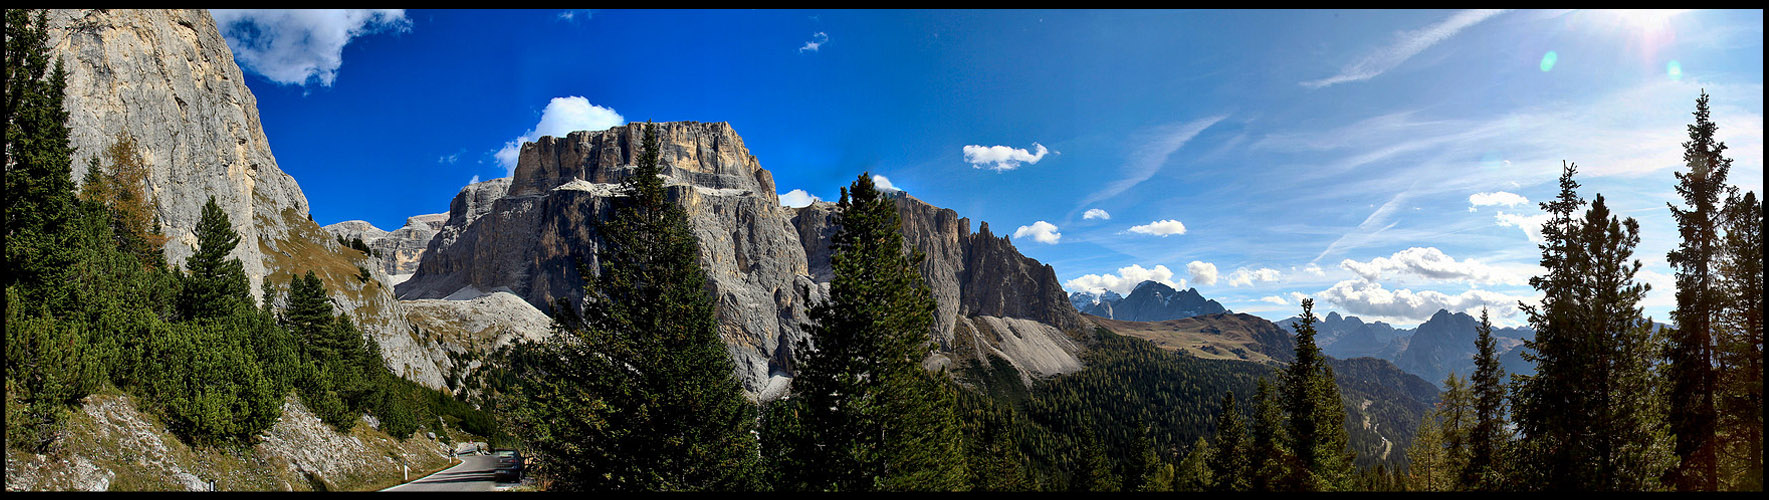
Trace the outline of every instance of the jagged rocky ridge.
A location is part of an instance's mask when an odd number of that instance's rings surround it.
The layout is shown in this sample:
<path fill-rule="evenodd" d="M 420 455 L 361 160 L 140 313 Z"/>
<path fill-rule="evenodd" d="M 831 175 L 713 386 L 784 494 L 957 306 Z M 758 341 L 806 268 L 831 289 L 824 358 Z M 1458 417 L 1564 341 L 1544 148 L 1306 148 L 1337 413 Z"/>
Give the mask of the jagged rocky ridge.
<path fill-rule="evenodd" d="M 372 256 L 379 261 L 381 271 L 388 275 L 391 282 L 396 285 L 409 278 L 416 271 L 419 261 L 429 242 L 448 220 L 448 213 L 420 215 L 409 217 L 403 227 L 390 232 L 382 230 L 365 221 L 357 220 L 346 221 L 324 226 L 326 231 L 347 241 L 360 238 L 373 251 Z"/>
<path fill-rule="evenodd" d="M 1185 318 L 1200 315 L 1230 312 L 1217 301 L 1205 298 L 1194 288 L 1180 291 L 1161 283 L 1150 280 L 1139 283 L 1129 295 L 1118 298 L 1116 294 L 1109 291 L 1099 294 L 1088 292 L 1078 292 L 1070 296 L 1071 304 L 1085 314 L 1123 321 L 1159 321 Z"/>
<path fill-rule="evenodd" d="M 169 241 L 164 249 L 169 262 L 182 263 L 195 245 L 194 229 L 204 203 L 213 195 L 242 238 L 232 255 L 243 262 L 254 298 L 262 298 L 265 290 L 286 290 L 289 278 L 313 269 L 331 291 L 334 304 L 382 344 L 384 358 L 396 373 L 434 388 L 444 381 L 427 351 L 413 337 L 383 272 L 361 281 L 358 266 L 369 266 L 368 257 L 340 245 L 309 218 L 309 204 L 295 180 L 279 168 L 261 126 L 255 100 L 210 14 L 205 10 L 55 9 L 48 12 L 48 42 L 68 73 L 64 107 L 69 113 L 70 141 L 74 151 L 72 178 L 81 180 L 91 158 L 110 146 L 121 131 L 132 135 L 150 166 L 148 181 Z"/>
<path fill-rule="evenodd" d="M 835 231 L 833 203 L 819 203 L 799 209 L 781 207 L 772 178 L 727 123 L 671 122 L 657 124 L 668 198 L 686 208 L 700 244 L 701 259 L 717 302 L 720 330 L 746 391 L 757 400 L 776 396 L 792 372 L 792 349 L 806 334 L 808 305 L 825 299 L 829 279 L 828 241 Z M 598 131 L 581 131 L 524 144 L 513 177 L 468 185 L 451 202 L 449 216 L 421 258 L 416 274 L 396 288 L 401 300 L 468 298 L 472 291 L 509 291 L 540 311 L 549 311 L 559 298 L 575 304 L 583 297 L 576 263 L 595 264 L 599 238 L 594 222 L 609 217 L 610 199 L 620 195 L 617 184 L 630 173 L 642 130 L 634 124 Z M 908 245 L 927 255 L 920 267 L 938 307 L 933 335 L 943 349 L 926 363 L 934 368 L 966 357 L 1001 356 L 1017 366 L 1025 379 L 1080 369 L 1081 338 L 1090 328 L 1069 305 L 1052 268 L 1020 255 L 1006 238 L 993 235 L 985 223 L 973 234 L 968 220 L 902 193 L 895 197 Z"/>
<path fill-rule="evenodd" d="M 1441 384 L 1451 371 L 1465 379 L 1473 373 L 1477 319 L 1465 313 L 1452 313 L 1441 309 L 1426 321 L 1413 329 L 1397 329 L 1381 321 L 1366 323 L 1356 316 L 1341 316 L 1335 311 L 1316 323 L 1317 341 L 1327 355 L 1345 358 L 1367 356 L 1391 361 L 1400 368 L 1435 384 Z M 1497 352 L 1507 373 L 1522 374 L 1533 373 L 1533 367 L 1523 361 L 1518 350 L 1524 340 L 1533 338 L 1534 331 L 1526 327 L 1494 327 L 1493 332 Z M 1291 317 L 1277 322 L 1287 328 L 1296 323 L 1299 318 Z"/>

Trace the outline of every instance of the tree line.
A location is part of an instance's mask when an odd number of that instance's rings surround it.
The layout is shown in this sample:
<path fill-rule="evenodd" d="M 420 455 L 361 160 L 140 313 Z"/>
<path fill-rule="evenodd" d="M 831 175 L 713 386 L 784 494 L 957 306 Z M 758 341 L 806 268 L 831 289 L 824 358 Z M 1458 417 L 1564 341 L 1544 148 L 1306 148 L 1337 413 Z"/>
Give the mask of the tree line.
<path fill-rule="evenodd" d="M 1639 304 L 1651 286 L 1636 278 L 1643 264 L 1633 256 L 1639 241 L 1639 221 L 1615 215 L 1601 193 L 1589 202 L 1579 196 L 1576 164 L 1563 164 L 1557 198 L 1540 204 L 1549 217 L 1542 227 L 1541 266 L 1547 271 L 1529 281 L 1544 296 L 1538 304 L 1519 303 L 1536 335 L 1521 347 L 1536 373 L 1506 377 L 1497 357 L 1490 319 L 1483 309 L 1477 331 L 1474 374 L 1466 379 L 1450 373 L 1438 405 L 1422 418 L 1404 470 L 1365 471 L 1359 483 L 1365 489 L 1432 491 L 1756 491 L 1762 490 L 1762 414 L 1763 208 L 1755 193 L 1725 184 L 1732 159 L 1724 157 L 1725 145 L 1717 140 L 1705 92 L 1698 99 L 1676 188 L 1685 206 L 1669 204 L 1682 241 L 1666 258 L 1676 272 L 1675 326 L 1659 329 Z M 1217 441 L 1237 444 L 1246 438 L 1220 432 Z M 1306 429 L 1291 422 L 1288 430 Z"/>
<path fill-rule="evenodd" d="M 44 12 L 6 10 L 5 150 L 6 444 L 10 447 L 41 452 L 57 440 L 69 415 L 90 394 L 113 390 L 136 396 L 144 410 L 160 415 L 171 432 L 195 444 L 247 446 L 278 421 L 291 392 L 324 421 L 345 432 L 367 414 L 379 420 L 380 428 L 403 440 L 442 414 L 470 420 L 476 411 L 443 403 L 453 397 L 400 379 L 385 366 L 377 342 L 363 334 L 344 313 L 335 314 L 325 285 L 313 272 L 289 277 L 287 307 L 277 311 L 272 291 L 254 303 L 242 262 L 229 254 L 242 242 L 227 215 L 210 196 L 193 232 L 197 245 L 183 263 L 167 263 L 162 249 L 167 241 L 147 177 L 151 166 L 132 137 L 121 132 L 102 153 L 92 156 L 81 183 L 72 182 L 72 149 L 63 102 L 67 77 L 60 60 L 50 61 Z"/>

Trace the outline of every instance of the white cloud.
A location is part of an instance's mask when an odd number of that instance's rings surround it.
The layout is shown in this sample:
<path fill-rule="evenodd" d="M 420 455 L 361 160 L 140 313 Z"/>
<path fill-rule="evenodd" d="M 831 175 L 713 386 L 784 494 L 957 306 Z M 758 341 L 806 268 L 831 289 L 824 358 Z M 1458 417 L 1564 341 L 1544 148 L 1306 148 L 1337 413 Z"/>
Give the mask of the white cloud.
<path fill-rule="evenodd" d="M 1185 280 L 1176 283 L 1172 280 L 1174 273 L 1164 265 L 1156 265 L 1150 270 L 1135 264 L 1118 269 L 1118 274 L 1089 274 L 1066 282 L 1064 286 L 1073 291 L 1084 291 L 1099 293 L 1108 290 L 1127 296 L 1136 286 L 1144 281 L 1154 281 L 1176 289 L 1185 289 Z"/>
<path fill-rule="evenodd" d="M 1289 301 L 1282 297 L 1276 296 L 1266 296 L 1259 299 L 1261 301 L 1271 303 L 1278 305 L 1289 305 Z"/>
<path fill-rule="evenodd" d="M 455 153 L 453 154 L 443 155 L 438 157 L 438 163 L 450 164 L 454 164 L 458 162 L 459 157 L 459 153 Z"/>
<path fill-rule="evenodd" d="M 822 201 L 819 197 L 812 195 L 801 189 L 793 189 L 787 193 L 779 195 L 779 199 L 782 205 L 787 207 L 800 208 L 807 206 L 817 201 Z"/>
<path fill-rule="evenodd" d="M 1549 220 L 1550 216 L 1546 214 L 1540 214 L 1529 216 L 1518 214 L 1510 214 L 1500 211 L 1495 216 L 1496 225 L 1510 227 L 1516 227 L 1524 231 L 1529 240 L 1533 243 L 1541 243 L 1543 239 L 1541 232 L 1542 226 Z"/>
<path fill-rule="evenodd" d="M 1477 315 L 1481 307 L 1489 308 L 1496 317 L 1513 317 L 1520 313 L 1516 306 L 1520 300 L 1528 302 L 1531 298 L 1475 289 L 1452 295 L 1430 290 L 1415 292 L 1408 289 L 1386 290 L 1380 284 L 1358 279 L 1353 279 L 1340 282 L 1318 294 L 1321 299 L 1335 304 L 1346 314 L 1363 316 L 1367 321 L 1374 317 L 1383 317 L 1417 321 L 1426 320 L 1440 309 Z"/>
<path fill-rule="evenodd" d="M 1309 296 L 1305 294 L 1298 292 L 1288 292 L 1289 298 L 1296 304 L 1300 305 L 1303 300 L 1309 298 Z"/>
<path fill-rule="evenodd" d="M 1510 272 L 1489 266 L 1473 259 L 1458 261 L 1434 247 L 1412 247 L 1393 254 L 1389 257 L 1377 257 L 1367 262 L 1362 262 L 1346 259 L 1340 263 L 1340 267 L 1351 271 L 1367 281 L 1378 281 L 1383 273 L 1408 273 L 1433 280 L 1491 284 L 1523 285 L 1527 280 Z"/>
<path fill-rule="evenodd" d="M 355 38 L 384 31 L 407 32 L 411 26 L 402 9 L 306 9 L 284 10 L 211 9 L 211 14 L 240 65 L 244 68 L 279 84 L 304 86 L 315 79 L 322 86 L 332 86 L 342 64 L 342 49 Z"/>
<path fill-rule="evenodd" d="M 1033 240 L 1041 243 L 1050 244 L 1057 244 L 1062 234 L 1058 232 L 1058 227 L 1040 219 L 1029 226 L 1019 226 L 1013 235 L 1013 239 L 1019 239 L 1031 234 Z"/>
<path fill-rule="evenodd" d="M 901 189 L 894 186 L 889 179 L 882 175 L 874 174 L 872 179 L 877 189 L 887 192 L 903 191 Z"/>
<path fill-rule="evenodd" d="M 577 14 L 581 12 L 583 21 L 591 19 L 593 15 L 593 11 L 586 9 L 579 9 L 577 10 L 566 10 L 559 13 L 556 19 L 560 21 L 571 22 L 578 21 Z"/>
<path fill-rule="evenodd" d="M 1303 271 L 1318 277 L 1324 277 L 1325 273 L 1316 263 L 1309 263 L 1304 267 Z"/>
<path fill-rule="evenodd" d="M 468 182 L 467 184 L 469 185 L 476 184 L 480 182 L 480 178 L 478 175 L 474 175 Z"/>
<path fill-rule="evenodd" d="M 979 169 L 986 168 L 999 172 L 1010 171 L 1018 168 L 1021 163 L 1030 164 L 1036 164 L 1049 152 L 1042 144 L 1033 143 L 1035 152 L 999 145 L 994 146 L 968 145 L 963 147 L 964 160 Z"/>
<path fill-rule="evenodd" d="M 1470 206 L 1468 210 L 1471 212 L 1477 211 L 1477 207 L 1496 205 L 1503 205 L 1510 208 L 1514 208 L 1519 205 L 1527 205 L 1529 201 L 1525 197 L 1513 193 L 1502 191 L 1489 193 L 1483 192 L 1474 194 L 1469 197 Z"/>
<path fill-rule="evenodd" d="M 1083 218 L 1085 220 L 1097 219 L 1108 220 L 1112 217 L 1110 215 L 1106 210 L 1094 208 L 1096 209 L 1090 209 L 1085 212 Z"/>
<path fill-rule="evenodd" d="M 1218 271 L 1215 264 L 1198 261 L 1193 261 L 1187 264 L 1187 269 L 1190 275 L 1192 281 L 1205 285 L 1213 285 L 1217 281 L 1218 275 Z"/>
<path fill-rule="evenodd" d="M 1396 34 L 1394 42 L 1367 54 L 1355 62 L 1344 67 L 1336 75 L 1318 80 L 1300 82 L 1304 87 L 1317 88 L 1343 83 L 1367 80 L 1392 69 L 1413 56 L 1469 27 L 1505 11 L 1501 10 L 1466 10 L 1457 13 L 1438 23 L 1415 31 L 1404 31 Z"/>
<path fill-rule="evenodd" d="M 624 118 L 612 108 L 593 105 L 585 98 L 580 96 L 554 97 L 543 111 L 540 121 L 531 129 L 515 139 L 509 141 L 493 155 L 509 174 L 514 174 L 521 145 L 545 136 L 562 137 L 573 131 L 598 131 L 625 124 Z"/>
<path fill-rule="evenodd" d="M 1268 282 L 1277 281 L 1280 277 L 1280 272 L 1274 269 L 1266 268 L 1251 270 L 1245 267 L 1241 267 L 1229 275 L 1229 284 L 1231 287 L 1252 286 L 1255 281 L 1262 282 Z"/>
<path fill-rule="evenodd" d="M 1177 234 L 1182 235 L 1186 233 L 1186 228 L 1182 223 L 1176 220 L 1161 220 L 1147 224 L 1130 227 L 1129 231 L 1135 233 L 1161 236 L 1163 237 Z"/>
<path fill-rule="evenodd" d="M 812 40 L 806 42 L 797 50 L 801 53 L 808 51 L 815 52 L 819 51 L 821 46 L 829 41 L 829 36 L 824 32 L 813 33 Z"/>

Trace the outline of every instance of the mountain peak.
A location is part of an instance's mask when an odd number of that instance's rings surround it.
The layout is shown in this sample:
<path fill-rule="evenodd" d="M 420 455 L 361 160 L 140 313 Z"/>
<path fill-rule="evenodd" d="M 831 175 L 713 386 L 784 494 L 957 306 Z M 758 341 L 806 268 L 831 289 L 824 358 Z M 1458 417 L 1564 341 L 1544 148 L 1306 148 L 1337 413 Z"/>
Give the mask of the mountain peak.
<path fill-rule="evenodd" d="M 1325 320 L 1330 323 L 1337 323 L 1343 321 L 1343 317 L 1335 311 L 1330 311 Z"/>

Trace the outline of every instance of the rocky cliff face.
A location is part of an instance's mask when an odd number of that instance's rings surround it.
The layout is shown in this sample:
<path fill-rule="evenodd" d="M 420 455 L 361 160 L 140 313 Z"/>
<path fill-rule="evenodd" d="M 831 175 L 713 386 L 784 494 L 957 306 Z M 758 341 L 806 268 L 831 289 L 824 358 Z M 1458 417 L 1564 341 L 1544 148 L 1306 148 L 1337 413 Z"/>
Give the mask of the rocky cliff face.
<path fill-rule="evenodd" d="M 314 270 L 332 291 L 334 303 L 381 343 L 389 365 L 406 377 L 439 388 L 443 379 L 412 338 L 383 273 L 365 282 L 356 267 L 370 265 L 360 253 L 341 247 L 309 217 L 309 205 L 296 181 L 278 167 L 261 127 L 255 100 L 211 16 L 204 10 L 61 9 L 48 12 L 49 44 L 66 67 L 68 84 L 64 105 L 70 116 L 70 140 L 75 149 L 73 179 L 82 179 L 89 158 L 101 153 L 121 132 L 133 135 L 150 167 L 148 179 L 168 241 L 165 250 L 169 262 L 180 263 L 191 254 L 196 241 L 193 232 L 204 204 L 212 196 L 229 217 L 242 242 L 231 254 L 244 264 L 254 298 L 262 298 L 264 289 L 286 289 L 289 277 Z"/>
<path fill-rule="evenodd" d="M 391 232 L 382 230 L 365 221 L 358 220 L 346 221 L 324 226 L 326 231 L 347 241 L 359 238 L 372 250 L 372 256 L 379 261 L 381 271 L 388 275 L 391 282 L 396 285 L 408 279 L 414 274 L 431 239 L 443 228 L 449 217 L 447 213 L 416 215 L 408 218 L 404 226 Z"/>
<path fill-rule="evenodd" d="M 780 206 L 771 174 L 749 153 L 741 138 L 725 123 L 672 122 L 657 124 L 668 197 L 686 208 L 701 246 L 701 259 L 717 301 L 720 329 L 747 392 L 759 399 L 791 372 L 791 348 L 806 335 L 808 305 L 824 299 L 829 279 L 828 242 L 835 230 L 834 203 L 819 203 L 799 210 Z M 467 298 L 474 291 L 509 291 L 543 312 L 561 298 L 576 304 L 583 296 L 576 263 L 594 264 L 599 240 L 595 222 L 609 217 L 609 199 L 621 195 L 617 184 L 630 174 L 642 128 L 630 124 L 596 132 L 574 132 L 564 137 L 545 137 L 523 146 L 514 177 L 469 185 L 453 200 L 447 222 L 438 230 L 412 278 L 396 287 L 401 300 Z M 1077 336 L 1088 328 L 1069 306 L 1052 269 L 1020 255 L 1005 238 L 994 237 L 985 226 L 973 235 L 968 220 L 905 195 L 896 199 L 908 244 L 928 255 L 920 266 L 938 306 L 934 336 L 945 350 L 930 363 L 941 364 L 960 351 L 972 356 L 995 351 L 1036 376 L 1079 369 Z"/>

